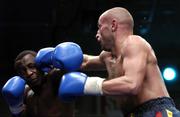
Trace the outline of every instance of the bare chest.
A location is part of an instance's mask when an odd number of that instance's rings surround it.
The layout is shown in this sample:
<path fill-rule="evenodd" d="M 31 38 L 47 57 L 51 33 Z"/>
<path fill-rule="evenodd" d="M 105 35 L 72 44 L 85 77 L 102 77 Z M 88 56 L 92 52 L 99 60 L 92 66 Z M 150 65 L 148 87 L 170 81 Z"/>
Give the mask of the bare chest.
<path fill-rule="evenodd" d="M 108 73 L 109 77 L 109 79 L 121 76 L 124 74 L 123 65 L 123 58 L 124 57 L 120 56 L 117 58 L 110 56 L 106 58 L 105 61 Z"/>
<path fill-rule="evenodd" d="M 62 112 L 60 111 L 61 109 L 62 104 L 60 103 L 58 99 L 54 97 L 53 99 L 51 96 L 47 97 L 46 101 L 43 97 L 39 96 L 33 96 L 29 101 L 28 99 L 27 105 L 28 109 L 27 107 L 28 111 L 32 112 L 30 114 L 34 115 L 35 116 L 41 116 L 45 117 L 50 116 L 58 116 L 56 115 L 60 116 Z"/>

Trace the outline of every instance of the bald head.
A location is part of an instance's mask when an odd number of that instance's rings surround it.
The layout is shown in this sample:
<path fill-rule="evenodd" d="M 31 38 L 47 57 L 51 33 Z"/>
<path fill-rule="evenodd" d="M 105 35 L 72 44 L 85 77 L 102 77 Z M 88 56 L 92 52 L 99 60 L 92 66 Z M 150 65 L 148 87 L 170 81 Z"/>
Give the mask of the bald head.
<path fill-rule="evenodd" d="M 126 8 L 119 7 L 115 7 L 113 8 L 112 8 L 104 12 L 100 17 L 101 18 L 107 19 L 111 21 L 111 20 L 116 19 L 119 23 L 123 24 L 127 24 L 128 27 L 129 25 L 129 28 L 133 29 L 134 25 L 134 22 L 132 17 L 128 10 L 124 9 Z"/>

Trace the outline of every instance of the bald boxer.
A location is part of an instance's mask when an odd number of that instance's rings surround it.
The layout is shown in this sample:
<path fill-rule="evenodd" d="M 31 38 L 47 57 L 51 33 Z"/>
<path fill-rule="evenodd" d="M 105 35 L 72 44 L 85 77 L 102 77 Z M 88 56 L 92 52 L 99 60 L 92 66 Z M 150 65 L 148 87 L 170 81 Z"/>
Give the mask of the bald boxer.
<path fill-rule="evenodd" d="M 13 116 L 18 117 L 74 117 L 74 106 L 73 102 L 71 103 L 65 103 L 59 100 L 58 93 L 59 82 L 60 82 L 63 72 L 57 69 L 52 69 L 54 68 L 46 66 L 46 68 L 49 68 L 48 71 L 45 69 L 40 70 L 35 63 L 36 52 L 30 50 L 27 50 L 23 51 L 16 57 L 15 62 L 15 69 L 19 75 L 12 78 L 7 82 L 3 88 L 3 95 L 4 93 L 6 99 L 9 104 L 10 110 Z M 48 48 L 48 52 L 51 52 L 52 48 Z M 46 74 L 45 72 L 41 70 L 46 70 Z M 44 50 L 43 48 L 43 53 L 45 53 Z M 45 60 L 40 60 L 43 61 L 47 61 Z M 48 58 L 47 56 L 46 59 Z"/>
<path fill-rule="evenodd" d="M 116 7 L 106 11 L 99 17 L 98 24 L 98 30 L 96 35 L 97 41 L 99 41 L 101 45 L 102 51 L 99 56 L 95 56 L 84 54 L 84 59 L 83 63 L 81 67 L 82 70 L 107 70 L 108 74 L 108 78 L 102 78 L 97 76 L 89 77 L 85 74 L 78 72 L 74 72 L 63 75 L 63 80 L 61 83 L 60 91 L 62 96 L 67 95 L 73 95 L 77 96 L 82 95 L 104 95 L 110 97 L 114 100 L 116 106 L 121 108 L 125 116 L 130 117 L 180 117 L 180 112 L 176 108 L 172 98 L 169 95 L 163 80 L 157 63 L 157 59 L 153 50 L 150 44 L 146 40 L 139 36 L 133 34 L 134 23 L 133 18 L 129 12 L 124 8 L 120 7 Z"/>

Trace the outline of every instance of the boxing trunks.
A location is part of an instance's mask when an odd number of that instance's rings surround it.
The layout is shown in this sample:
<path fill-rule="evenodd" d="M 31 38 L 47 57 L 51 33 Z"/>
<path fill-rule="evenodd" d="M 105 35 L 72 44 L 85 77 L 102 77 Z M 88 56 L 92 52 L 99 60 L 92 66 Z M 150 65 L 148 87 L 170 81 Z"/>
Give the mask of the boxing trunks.
<path fill-rule="evenodd" d="M 160 97 L 162 98 L 153 99 L 146 102 L 140 105 L 127 115 L 127 117 L 180 117 L 180 111 L 176 109 L 173 99 L 172 99 L 168 97 Z"/>

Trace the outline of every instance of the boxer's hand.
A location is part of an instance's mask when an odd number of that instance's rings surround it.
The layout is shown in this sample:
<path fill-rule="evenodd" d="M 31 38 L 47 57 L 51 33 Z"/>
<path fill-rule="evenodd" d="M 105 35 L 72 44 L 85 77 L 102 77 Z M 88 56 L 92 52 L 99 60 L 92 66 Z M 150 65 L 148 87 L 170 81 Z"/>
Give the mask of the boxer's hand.
<path fill-rule="evenodd" d="M 18 76 L 15 76 L 13 77 L 7 81 L 5 85 L 3 86 L 2 90 L 2 94 L 5 99 L 7 102 L 9 106 L 10 110 L 13 115 L 17 115 L 21 112 L 22 112 L 24 108 L 23 107 L 23 98 L 25 86 L 25 82 L 22 78 Z"/>
<path fill-rule="evenodd" d="M 39 50 L 35 58 L 35 62 L 37 67 L 41 69 L 41 70 L 45 72 L 49 72 L 53 67 L 52 66 L 52 56 L 54 49 L 55 48 L 49 47 L 45 48 L 43 48 Z"/>
<path fill-rule="evenodd" d="M 52 70 L 51 69 L 47 75 L 47 77 L 50 77 L 56 79 L 60 78 L 61 80 L 62 76 L 67 72 L 62 69 L 58 69 L 54 68 Z"/>
<path fill-rule="evenodd" d="M 68 73 L 64 75 L 63 75 L 61 83 L 59 89 L 59 97 L 63 100 L 67 100 L 64 98 L 68 98 L 67 97 L 71 99 L 71 98 L 75 96 L 88 95 L 101 95 L 103 94 L 102 89 L 102 83 L 104 80 L 103 78 L 95 77 L 86 77 L 88 76 L 83 73 L 79 72 L 70 72 L 72 73 Z"/>
<path fill-rule="evenodd" d="M 63 43 L 62 43 L 56 46 L 54 50 L 52 58 L 53 66 L 57 68 L 66 70 L 67 71 L 74 71 L 80 68 L 81 65 L 83 60 L 83 53 L 79 45 L 75 43 L 71 42 L 65 42 Z"/>

